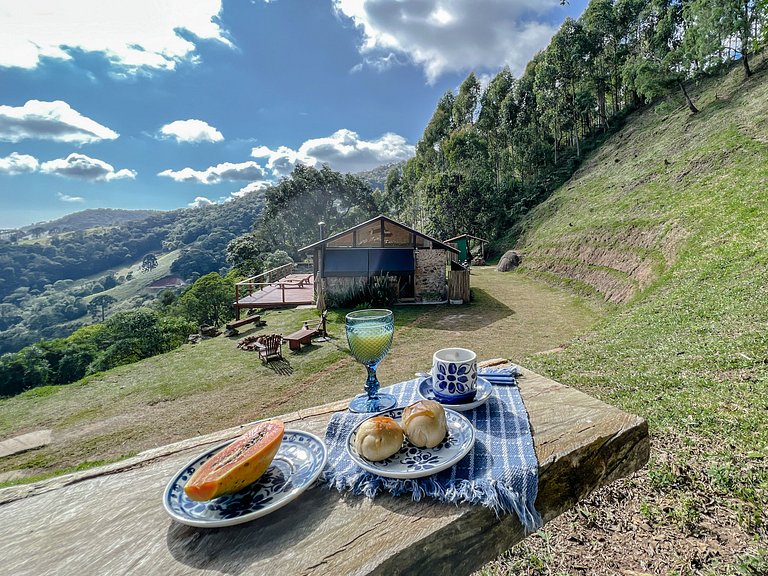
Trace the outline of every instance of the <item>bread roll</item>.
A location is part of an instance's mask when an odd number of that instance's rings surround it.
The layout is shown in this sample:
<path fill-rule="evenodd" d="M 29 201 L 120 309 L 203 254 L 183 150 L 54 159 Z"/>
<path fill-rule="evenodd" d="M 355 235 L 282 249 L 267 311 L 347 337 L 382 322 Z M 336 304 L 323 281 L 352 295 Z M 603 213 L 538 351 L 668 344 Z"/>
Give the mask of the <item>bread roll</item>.
<path fill-rule="evenodd" d="M 447 433 L 447 423 L 444 408 L 439 403 L 429 400 L 421 400 L 403 409 L 402 419 L 403 427 L 409 440 L 414 446 L 422 448 L 432 448 L 438 445 L 445 437 Z"/>
<path fill-rule="evenodd" d="M 398 452 L 402 446 L 404 439 L 403 428 L 393 419 L 386 416 L 378 416 L 365 421 L 358 429 L 354 442 L 355 448 L 360 455 L 370 461 L 381 461 Z"/>

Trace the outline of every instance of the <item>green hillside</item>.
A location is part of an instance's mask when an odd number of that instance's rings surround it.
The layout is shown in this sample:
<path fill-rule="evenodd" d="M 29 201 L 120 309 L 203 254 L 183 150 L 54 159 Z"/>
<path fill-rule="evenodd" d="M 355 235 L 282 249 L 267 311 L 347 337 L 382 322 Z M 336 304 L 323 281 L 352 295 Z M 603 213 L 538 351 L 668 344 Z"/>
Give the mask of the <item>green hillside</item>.
<path fill-rule="evenodd" d="M 625 128 L 605 143 L 562 188 L 534 210 L 526 220 L 517 247 L 523 256 L 523 273 L 616 303 L 624 303 L 593 333 L 575 342 L 560 354 L 532 357 L 530 367 L 650 420 L 654 448 L 648 470 L 638 478 L 593 499 L 594 505 L 558 521 L 558 525 L 498 565 L 503 572 L 532 568 L 546 557 L 544 573 L 647 573 L 764 574 L 768 567 L 765 538 L 768 533 L 768 98 L 767 72 L 764 66 L 746 82 L 741 68 L 724 77 L 704 82 L 693 91 L 702 112 L 692 116 L 680 101 L 664 101 L 630 118 Z M 606 567 L 598 572 L 577 570 L 579 560 L 598 539 Z M 637 550 L 637 541 L 652 536 L 665 541 L 665 551 L 655 557 L 646 550 Z M 583 535 L 569 540 L 574 531 Z"/>
<path fill-rule="evenodd" d="M 150 271 L 141 271 L 141 261 L 137 261 L 128 266 L 119 269 L 114 272 L 115 276 L 125 276 L 130 275 L 130 279 L 112 288 L 85 298 L 85 302 L 89 302 L 98 295 L 107 295 L 115 298 L 116 302 L 112 311 L 133 309 L 149 301 L 153 300 L 162 289 L 158 288 L 149 288 L 153 283 L 171 274 L 170 267 L 179 255 L 180 250 L 174 250 L 166 254 L 157 254 L 157 267 Z"/>
<path fill-rule="evenodd" d="M 113 226 L 136 220 L 142 220 L 159 213 L 159 210 L 136 210 L 105 208 L 88 209 L 72 213 L 51 221 L 32 225 L 24 228 L 27 232 L 37 228 L 41 228 L 47 231 L 54 230 L 86 230 L 92 228 Z"/>

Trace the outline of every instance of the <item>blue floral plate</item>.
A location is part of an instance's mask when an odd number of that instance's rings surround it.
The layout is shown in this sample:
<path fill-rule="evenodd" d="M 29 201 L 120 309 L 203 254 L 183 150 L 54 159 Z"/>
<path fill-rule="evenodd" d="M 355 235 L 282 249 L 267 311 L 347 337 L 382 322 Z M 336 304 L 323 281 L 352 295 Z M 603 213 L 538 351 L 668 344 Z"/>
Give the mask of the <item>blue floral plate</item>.
<path fill-rule="evenodd" d="M 434 448 L 419 448 L 414 446 L 406 439 L 400 451 L 385 460 L 374 462 L 368 460 L 358 454 L 354 446 L 354 442 L 357 431 L 365 420 L 359 423 L 348 436 L 346 444 L 347 451 L 354 462 L 366 471 L 385 477 L 403 479 L 417 478 L 431 475 L 446 469 L 459 462 L 473 447 L 475 439 L 473 426 L 466 417 L 450 409 L 445 410 L 448 432 L 445 439 Z M 400 422 L 402 417 L 403 407 L 375 414 L 378 416 L 388 416 Z"/>
<path fill-rule="evenodd" d="M 325 465 L 327 454 L 325 445 L 318 437 L 306 432 L 294 430 L 285 430 L 282 442 L 269 468 L 259 480 L 237 493 L 201 502 L 193 501 L 186 496 L 183 487 L 196 469 L 232 441 L 220 445 L 197 457 L 186 465 L 167 485 L 163 498 L 163 504 L 166 511 L 173 519 L 183 524 L 200 527 L 222 527 L 247 522 L 270 513 L 285 505 L 297 497 L 315 481 Z"/>
<path fill-rule="evenodd" d="M 425 399 L 435 401 L 456 411 L 465 411 L 473 409 L 485 403 L 491 396 L 493 389 L 492 383 L 482 377 L 478 376 L 476 394 L 472 401 L 461 403 L 447 403 L 437 398 L 432 389 L 432 378 L 429 376 L 420 380 L 418 387 L 418 392 L 421 397 Z"/>

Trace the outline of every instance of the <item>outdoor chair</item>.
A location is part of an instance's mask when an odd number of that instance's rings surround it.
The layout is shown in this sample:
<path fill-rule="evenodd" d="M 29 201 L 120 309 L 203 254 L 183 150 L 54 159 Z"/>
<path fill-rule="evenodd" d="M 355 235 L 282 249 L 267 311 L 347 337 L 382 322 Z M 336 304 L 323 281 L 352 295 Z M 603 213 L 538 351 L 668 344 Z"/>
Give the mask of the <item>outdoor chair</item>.
<path fill-rule="evenodd" d="M 281 345 L 283 340 L 282 335 L 276 334 L 264 335 L 258 337 L 255 343 L 260 357 L 263 361 L 267 362 L 272 358 L 278 358 L 282 359 Z"/>

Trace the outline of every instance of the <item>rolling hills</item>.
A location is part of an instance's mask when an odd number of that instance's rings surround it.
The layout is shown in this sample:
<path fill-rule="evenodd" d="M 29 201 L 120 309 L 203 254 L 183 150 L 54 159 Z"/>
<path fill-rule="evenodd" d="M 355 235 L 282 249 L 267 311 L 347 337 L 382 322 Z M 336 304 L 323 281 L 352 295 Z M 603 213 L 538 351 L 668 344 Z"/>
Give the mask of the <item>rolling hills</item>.
<path fill-rule="evenodd" d="M 82 210 L 69 214 L 51 221 L 27 226 L 22 229 L 25 233 L 37 229 L 48 231 L 65 231 L 86 230 L 92 228 L 100 228 L 119 225 L 127 222 L 145 219 L 160 213 L 156 210 L 135 210 L 104 208 Z"/>

